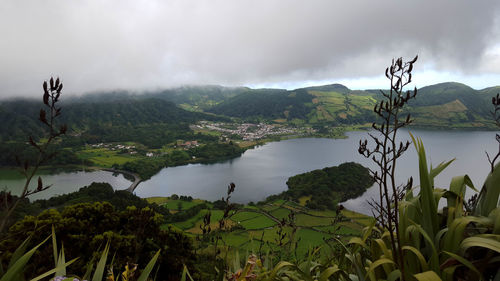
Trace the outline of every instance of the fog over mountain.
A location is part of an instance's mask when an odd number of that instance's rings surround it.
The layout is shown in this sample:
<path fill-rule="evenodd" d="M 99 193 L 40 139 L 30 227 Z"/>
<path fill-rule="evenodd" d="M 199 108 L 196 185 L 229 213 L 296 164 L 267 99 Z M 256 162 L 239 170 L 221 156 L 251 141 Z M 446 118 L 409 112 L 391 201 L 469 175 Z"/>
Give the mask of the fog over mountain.
<path fill-rule="evenodd" d="M 420 57 L 414 74 L 417 87 L 445 81 L 459 81 L 478 89 L 500 84 L 500 1 L 453 1 L 369 1 L 290 0 L 268 1 L 264 0 L 230 1 L 155 0 L 145 1 L 130 0 L 76 1 L 3 0 L 0 4 L 0 82 L 2 86 L 0 97 L 39 95 L 41 81 L 53 75 L 61 76 L 65 84 L 65 94 L 78 94 L 91 91 L 115 89 L 143 90 L 178 86 L 188 84 L 220 84 L 230 86 L 274 87 L 289 88 L 338 82 L 355 89 L 383 87 L 386 83 L 381 74 L 392 58 L 398 56 L 411 58 L 418 53 Z"/>

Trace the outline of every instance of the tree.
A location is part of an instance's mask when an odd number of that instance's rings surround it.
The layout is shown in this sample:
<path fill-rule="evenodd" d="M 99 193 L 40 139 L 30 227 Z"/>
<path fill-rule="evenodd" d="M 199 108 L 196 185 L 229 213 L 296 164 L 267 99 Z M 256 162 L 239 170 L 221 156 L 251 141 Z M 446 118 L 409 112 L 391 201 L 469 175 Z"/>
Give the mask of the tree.
<path fill-rule="evenodd" d="M 116 268 L 121 268 L 128 263 L 138 264 L 143 268 L 159 248 L 163 252 L 157 262 L 161 269 L 158 273 L 157 280 L 177 280 L 184 264 L 192 269 L 196 257 L 193 252 L 192 240 L 182 233 L 171 229 L 163 229 L 164 217 L 149 207 L 141 208 L 130 206 L 121 212 L 108 202 L 97 202 L 93 203 L 82 203 L 65 207 L 62 211 L 51 209 L 45 210 L 37 216 L 27 216 L 13 225 L 8 232 L 8 238 L 0 242 L 0 248 L 5 252 L 7 261 L 27 235 L 31 235 L 31 243 L 35 245 L 51 234 L 51 228 L 54 226 L 58 241 L 63 245 L 66 257 L 71 258 L 80 257 L 70 268 L 72 273 L 83 276 L 88 262 L 94 257 L 99 255 L 99 248 L 103 246 L 109 241 L 115 257 L 113 262 Z M 52 245 L 47 244 L 40 247 L 25 270 L 26 277 L 34 277 L 53 268 L 53 260 L 46 258 L 52 254 Z"/>

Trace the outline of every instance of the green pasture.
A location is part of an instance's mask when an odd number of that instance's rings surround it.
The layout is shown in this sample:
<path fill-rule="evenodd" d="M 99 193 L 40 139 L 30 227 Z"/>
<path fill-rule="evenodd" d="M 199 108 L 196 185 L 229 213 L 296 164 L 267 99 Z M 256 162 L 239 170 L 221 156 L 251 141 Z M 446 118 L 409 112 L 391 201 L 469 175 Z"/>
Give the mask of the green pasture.
<path fill-rule="evenodd" d="M 313 216 L 305 214 L 298 214 L 296 217 L 296 224 L 299 226 L 311 227 L 315 226 L 319 226 L 328 225 L 332 224 L 333 217 L 323 217 Z"/>
<path fill-rule="evenodd" d="M 179 228 L 185 230 L 183 231 L 192 230 L 189 232 L 193 233 L 194 230 L 198 230 L 199 228 L 198 226 L 202 224 L 205 214 L 210 211 L 205 209 L 204 209 L 194 216 L 185 221 L 172 223 L 174 224 L 173 225 Z M 220 210 L 210 210 L 211 214 L 211 223 L 215 223 L 213 224 L 214 226 L 216 222 L 222 218 L 223 212 Z"/>
<path fill-rule="evenodd" d="M 138 156 L 137 154 L 133 155 L 121 153 L 115 150 L 110 150 L 106 148 L 87 148 L 76 152 L 77 156 L 82 159 L 90 160 L 96 165 L 102 167 L 110 167 L 114 164 L 120 165 L 125 163 L 131 161 L 139 159 L 144 158 L 143 156 Z"/>
<path fill-rule="evenodd" d="M 275 253 L 282 251 L 278 244 L 280 227 L 278 221 L 286 219 L 291 212 L 295 212 L 295 232 L 293 236 L 293 241 L 299 241 L 295 253 L 300 256 L 306 255 L 313 248 L 321 246 L 321 256 L 328 256 L 330 248 L 325 241 L 337 236 L 346 241 L 351 237 L 359 235 L 364 227 L 372 223 L 373 218 L 347 210 L 342 211 L 344 221 L 332 225 L 337 213 L 332 210 L 311 210 L 294 202 L 281 200 L 277 200 L 267 204 L 252 206 L 245 206 L 234 213 L 226 220 L 226 229 L 221 233 L 222 245 L 228 246 L 231 251 L 236 250 L 242 255 L 250 253 L 256 253 L 260 250 L 263 255 L 268 252 Z M 218 221 L 223 217 L 223 211 L 203 209 L 197 214 L 184 221 L 173 223 L 170 227 L 181 230 L 194 237 L 202 234 L 200 227 L 203 223 L 203 218 L 207 212 L 211 211 L 211 225 L 212 233 L 218 229 Z M 161 205 L 166 204 L 170 210 L 176 210 L 178 202 L 182 203 L 182 212 L 198 204 L 207 203 L 210 209 L 212 205 L 205 201 L 195 199 L 191 202 L 171 199 L 167 197 L 147 197 L 148 202 L 153 202 Z M 280 229 L 287 234 L 283 241 L 288 242 L 294 228 L 287 225 Z"/>
<path fill-rule="evenodd" d="M 198 199 L 194 199 L 191 201 L 186 201 L 178 199 L 177 200 L 171 199 L 169 198 L 171 197 L 147 197 L 149 198 L 144 198 L 150 203 L 155 203 L 159 205 L 163 206 L 170 210 L 179 210 L 179 203 L 181 207 L 181 211 L 188 209 L 192 207 L 200 204 L 207 203 L 207 201 L 205 200 Z M 208 203 L 210 206 L 212 205 Z"/>
<path fill-rule="evenodd" d="M 275 226 L 276 222 L 264 215 L 259 216 L 245 221 L 241 221 L 240 223 L 244 228 L 248 230 L 255 229 L 260 229 Z"/>
<path fill-rule="evenodd" d="M 238 212 L 235 215 L 231 216 L 231 219 L 236 222 L 246 221 L 257 217 L 261 216 L 263 215 L 257 212 L 249 212 L 245 211 L 241 212 L 242 211 Z"/>
<path fill-rule="evenodd" d="M 373 218 L 347 210 L 343 210 L 344 221 L 333 225 L 336 212 L 332 210 L 310 210 L 297 203 L 281 200 L 277 200 L 268 204 L 255 206 L 245 206 L 229 217 L 226 221 L 226 228 L 237 227 L 232 231 L 224 231 L 221 235 L 225 245 L 238 250 L 242 254 L 250 252 L 256 253 L 260 248 L 263 253 L 269 251 L 274 252 L 279 251 L 278 238 L 279 225 L 277 221 L 288 217 L 292 210 L 296 213 L 295 218 L 296 231 L 294 235 L 294 241 L 300 239 L 297 248 L 297 255 L 304 255 L 314 247 L 321 246 L 321 252 L 328 253 L 329 248 L 324 241 L 339 235 L 345 239 L 349 237 L 360 235 L 362 228 L 373 222 Z M 185 221 L 173 223 L 173 227 L 180 229 L 194 236 L 201 235 L 200 225 L 202 225 L 204 216 L 209 210 L 205 209 Z M 174 210 L 180 200 L 173 200 L 169 198 L 153 197 L 146 200 L 160 204 L 174 205 L 168 209 Z M 211 222 L 210 226 L 213 232 L 218 229 L 218 221 L 222 218 L 223 210 L 211 210 Z M 195 199 L 191 202 L 182 201 L 182 211 L 206 201 Z M 285 226 L 282 228 L 287 235 L 284 242 L 289 240 L 293 229 L 289 226 Z"/>
<path fill-rule="evenodd" d="M 284 208 L 281 208 L 274 210 L 269 213 L 274 217 L 278 219 L 286 219 L 291 212 L 293 212 L 288 209 Z"/>
<path fill-rule="evenodd" d="M 196 200 L 196 199 L 192 201 L 176 200 L 167 200 L 169 201 L 163 203 L 163 206 L 170 210 L 185 210 L 200 204 L 204 203 L 206 201 L 200 200 Z M 178 207 L 180 206 L 181 208 Z"/>

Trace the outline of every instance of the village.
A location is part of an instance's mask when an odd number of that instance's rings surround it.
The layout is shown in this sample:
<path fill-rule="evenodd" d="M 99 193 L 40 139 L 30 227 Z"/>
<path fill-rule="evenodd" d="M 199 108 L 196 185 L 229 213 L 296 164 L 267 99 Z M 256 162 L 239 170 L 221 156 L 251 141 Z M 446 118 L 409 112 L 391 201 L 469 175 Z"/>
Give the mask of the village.
<path fill-rule="evenodd" d="M 217 132 L 219 136 L 219 142 L 224 143 L 229 143 L 235 139 L 239 139 L 250 142 L 276 136 L 291 136 L 310 135 L 315 133 L 315 130 L 311 128 L 294 128 L 279 124 L 270 124 L 260 123 L 256 124 L 250 123 L 227 123 L 219 122 L 201 121 L 198 123 L 189 127 L 194 130 Z M 175 150 L 182 150 L 186 151 L 205 145 L 196 140 L 180 140 L 180 139 L 159 150 L 151 150 L 134 143 L 105 143 L 87 144 L 87 148 L 98 150 L 104 149 L 112 153 L 116 153 L 126 157 L 125 155 L 136 157 L 156 157 L 163 156 Z M 192 156 L 193 160 L 197 157 Z"/>
<path fill-rule="evenodd" d="M 134 145 L 130 145 L 111 143 L 98 143 L 96 144 L 90 144 L 89 147 L 96 149 L 100 149 L 104 148 L 110 151 L 115 151 L 119 153 L 125 153 L 131 155 L 145 155 L 146 157 L 150 157 L 167 154 L 165 151 L 159 154 L 149 151 L 144 151 L 138 148 Z M 200 145 L 197 140 L 187 141 L 177 140 L 173 147 L 174 148 L 179 148 L 185 150 L 187 150 L 195 147 L 199 147 Z"/>
<path fill-rule="evenodd" d="M 222 138 L 226 138 L 232 135 L 236 135 L 240 137 L 245 141 L 250 141 L 262 139 L 271 136 L 286 135 L 290 135 L 297 134 L 300 132 L 294 128 L 276 125 L 267 124 L 263 123 L 256 124 L 248 123 L 239 124 L 231 123 L 223 123 L 221 122 L 217 123 L 206 121 L 202 121 L 192 127 L 195 129 L 208 130 L 223 133 Z"/>
<path fill-rule="evenodd" d="M 138 153 L 138 152 L 135 145 L 114 144 L 108 143 L 98 143 L 96 144 L 91 144 L 90 147 L 95 148 L 107 148 L 108 150 L 115 151 L 119 151 L 123 153 L 127 153 L 131 155 L 134 155 Z M 155 153 L 149 152 L 145 152 L 145 156 L 149 157 L 153 157 Z"/>

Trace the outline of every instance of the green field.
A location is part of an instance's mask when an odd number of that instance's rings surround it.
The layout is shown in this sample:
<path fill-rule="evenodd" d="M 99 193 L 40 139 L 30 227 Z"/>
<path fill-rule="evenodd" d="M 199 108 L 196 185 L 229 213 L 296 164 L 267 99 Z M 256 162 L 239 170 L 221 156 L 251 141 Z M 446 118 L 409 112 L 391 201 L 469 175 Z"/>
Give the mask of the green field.
<path fill-rule="evenodd" d="M 278 219 L 286 219 L 292 211 L 288 210 L 290 209 L 283 208 L 279 208 L 279 209 L 274 210 L 270 212 L 270 214 Z"/>
<path fill-rule="evenodd" d="M 203 218 L 203 216 L 210 211 L 205 209 L 201 211 L 196 215 L 192 217 L 187 220 L 186 221 L 173 223 L 173 225 L 183 230 L 193 233 L 197 233 L 199 228 L 198 226 L 202 224 Z M 220 210 L 211 210 L 211 222 L 215 222 L 221 218 L 222 218 L 222 211 Z"/>
<path fill-rule="evenodd" d="M 144 198 L 150 203 L 155 203 L 161 206 L 163 206 L 170 210 L 174 211 L 178 211 L 180 206 L 180 210 L 182 211 L 203 203 L 211 204 L 207 203 L 207 201 L 199 199 L 194 199 L 191 201 L 187 201 L 178 199 L 176 200 L 172 199 L 169 197 L 151 197 L 147 198 Z"/>
<path fill-rule="evenodd" d="M 283 241 L 288 242 L 294 232 L 292 241 L 298 241 L 296 251 L 297 255 L 304 255 L 314 247 L 321 246 L 321 252 L 327 254 L 330 248 L 324 242 L 334 236 L 339 236 L 345 240 L 360 234 L 362 229 L 374 220 L 370 217 L 343 209 L 342 214 L 344 218 L 342 222 L 332 225 L 337 212 L 329 210 L 321 211 L 308 209 L 296 203 L 282 200 L 278 200 L 268 204 L 255 206 L 244 206 L 226 220 L 226 229 L 237 226 L 233 231 L 223 231 L 221 235 L 224 244 L 244 254 L 260 250 L 264 252 L 269 251 L 276 253 L 282 250 L 278 245 L 278 232 L 280 228 L 279 223 L 283 218 L 287 219 L 292 210 L 295 214 L 295 231 L 288 225 L 282 227 L 286 235 Z M 211 211 L 211 231 L 218 231 L 218 222 L 222 217 L 224 211 L 204 209 L 194 216 L 185 221 L 173 223 L 174 227 L 181 229 L 191 235 L 201 235 L 200 226 L 206 213 Z M 179 200 L 172 200 L 168 198 L 155 197 L 148 198 L 148 202 L 155 202 L 159 204 L 176 204 Z M 189 206 L 201 204 L 202 200 L 193 200 Z M 188 207 L 183 205 L 183 211 Z"/>
<path fill-rule="evenodd" d="M 321 226 L 328 225 L 332 223 L 333 217 L 321 217 L 313 216 L 305 214 L 298 214 L 297 217 L 297 224 L 303 226 L 307 226 L 311 227 L 316 226 Z"/>
<path fill-rule="evenodd" d="M 110 168 L 114 164 L 120 165 L 132 161 L 145 158 L 145 156 L 141 156 L 136 154 L 132 155 L 124 153 L 120 153 L 119 151 L 115 150 L 110 150 L 106 148 L 87 148 L 76 152 L 77 156 L 82 159 L 88 160 L 92 162 L 97 166 Z"/>
<path fill-rule="evenodd" d="M 276 222 L 264 215 L 260 215 L 256 217 L 245 221 L 240 222 L 240 223 L 244 228 L 248 230 L 259 229 L 270 227 L 275 225 L 277 223 Z"/>
<path fill-rule="evenodd" d="M 206 201 L 200 200 L 187 201 L 179 200 L 170 200 L 167 202 L 163 203 L 164 206 L 170 210 L 185 210 L 197 205 L 204 203 Z"/>
<path fill-rule="evenodd" d="M 314 96 L 312 103 L 312 111 L 307 115 L 308 119 L 308 123 L 329 122 L 336 120 L 344 120 L 350 117 L 355 117 L 366 113 L 362 112 L 366 110 L 371 111 L 376 101 L 369 93 L 365 92 L 362 94 L 345 94 L 332 91 L 309 91 L 310 94 Z"/>
<path fill-rule="evenodd" d="M 241 211 L 239 212 L 238 212 L 230 218 L 236 222 L 246 221 L 260 216 L 262 215 L 256 212 L 251 212 Z"/>

